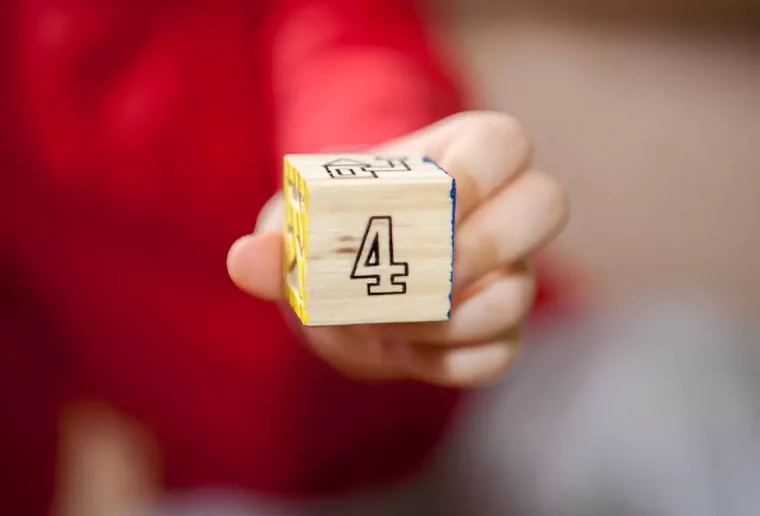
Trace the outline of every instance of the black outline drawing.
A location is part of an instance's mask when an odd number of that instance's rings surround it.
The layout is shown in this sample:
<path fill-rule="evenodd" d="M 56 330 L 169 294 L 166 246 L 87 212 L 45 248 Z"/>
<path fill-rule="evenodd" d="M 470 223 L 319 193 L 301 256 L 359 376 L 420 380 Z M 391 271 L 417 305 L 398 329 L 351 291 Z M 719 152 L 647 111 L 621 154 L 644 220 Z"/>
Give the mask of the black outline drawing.
<path fill-rule="evenodd" d="M 326 171 L 331 178 L 336 179 L 378 178 L 377 172 L 390 173 L 412 171 L 407 162 L 407 158 L 381 157 L 373 158 L 379 163 L 375 165 L 349 158 L 338 158 L 323 165 Z"/>
<path fill-rule="evenodd" d="M 376 173 L 379 172 L 397 172 L 412 171 L 407 162 L 407 158 L 401 157 L 382 157 L 376 156 L 375 159 L 378 162 L 383 162 L 383 166 L 375 165 L 370 166 L 370 170 Z"/>
<path fill-rule="evenodd" d="M 323 165 L 323 166 L 332 179 L 377 178 L 377 174 L 370 169 L 371 165 L 366 163 L 348 158 L 339 158 Z M 370 176 L 358 174 L 357 170 L 364 173 L 368 173 Z"/>
<path fill-rule="evenodd" d="M 406 281 L 398 281 L 399 278 L 405 278 L 409 276 L 409 266 L 408 262 L 396 262 L 394 255 L 393 222 L 392 216 L 372 216 L 368 220 L 361 243 L 358 249 L 350 277 L 352 279 L 372 280 L 367 283 L 367 296 L 388 295 L 401 295 L 407 293 L 407 285 Z M 386 220 L 388 224 L 388 255 L 391 266 L 403 266 L 403 273 L 390 274 L 390 284 L 397 287 L 401 287 L 401 289 L 396 291 L 380 292 L 373 290 L 373 287 L 382 287 L 381 281 L 382 279 L 380 274 L 358 274 L 357 271 L 362 253 L 367 243 L 367 239 L 374 223 L 380 220 Z M 364 268 L 375 267 L 380 266 L 380 253 L 379 230 L 375 236 L 363 265 Z"/>

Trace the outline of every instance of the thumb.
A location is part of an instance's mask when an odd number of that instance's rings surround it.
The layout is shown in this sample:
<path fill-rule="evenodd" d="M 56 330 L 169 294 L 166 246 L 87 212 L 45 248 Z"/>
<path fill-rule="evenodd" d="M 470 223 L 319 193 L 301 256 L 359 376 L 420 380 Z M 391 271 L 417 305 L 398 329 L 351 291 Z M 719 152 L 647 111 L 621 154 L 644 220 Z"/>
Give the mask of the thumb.
<path fill-rule="evenodd" d="M 282 273 L 283 261 L 282 252 L 283 242 L 281 234 L 271 233 L 244 236 L 232 245 L 228 254 L 227 261 L 228 274 L 234 283 L 242 290 L 254 296 L 268 300 L 280 300 L 282 296 Z"/>
<path fill-rule="evenodd" d="M 279 300 L 283 298 L 282 285 L 283 251 L 282 218 L 278 216 L 281 214 L 282 199 L 278 196 L 271 200 L 261 211 L 254 234 L 245 236 L 237 240 L 230 248 L 227 258 L 227 265 L 228 273 L 233 282 L 242 290 L 254 296 L 268 300 Z"/>

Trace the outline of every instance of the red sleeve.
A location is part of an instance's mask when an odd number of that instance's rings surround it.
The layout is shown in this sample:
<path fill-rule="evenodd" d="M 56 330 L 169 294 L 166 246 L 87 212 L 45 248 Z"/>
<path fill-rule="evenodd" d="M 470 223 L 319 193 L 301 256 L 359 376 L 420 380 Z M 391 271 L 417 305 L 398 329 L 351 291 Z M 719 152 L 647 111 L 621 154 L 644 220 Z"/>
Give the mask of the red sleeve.
<path fill-rule="evenodd" d="M 368 146 L 410 132 L 463 109 L 462 93 L 445 60 L 440 57 L 415 2 L 403 0 L 291 0 L 284 4 L 273 26 L 273 72 L 275 113 L 279 124 L 277 135 L 280 153 L 321 151 L 327 148 L 349 148 Z"/>

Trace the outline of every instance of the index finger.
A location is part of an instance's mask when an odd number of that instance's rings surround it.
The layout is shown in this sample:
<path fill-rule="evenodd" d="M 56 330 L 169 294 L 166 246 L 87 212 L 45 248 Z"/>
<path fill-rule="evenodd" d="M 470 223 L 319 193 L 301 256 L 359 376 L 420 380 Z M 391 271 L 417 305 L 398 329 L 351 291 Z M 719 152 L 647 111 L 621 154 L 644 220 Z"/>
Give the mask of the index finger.
<path fill-rule="evenodd" d="M 457 186 L 456 220 L 460 222 L 467 218 L 477 206 L 527 169 L 531 161 L 532 145 L 524 129 L 517 120 L 505 114 L 496 112 L 469 112 L 450 117 L 406 137 L 390 142 L 378 149 L 383 152 L 418 154 L 422 153 L 437 163 L 456 180 Z"/>

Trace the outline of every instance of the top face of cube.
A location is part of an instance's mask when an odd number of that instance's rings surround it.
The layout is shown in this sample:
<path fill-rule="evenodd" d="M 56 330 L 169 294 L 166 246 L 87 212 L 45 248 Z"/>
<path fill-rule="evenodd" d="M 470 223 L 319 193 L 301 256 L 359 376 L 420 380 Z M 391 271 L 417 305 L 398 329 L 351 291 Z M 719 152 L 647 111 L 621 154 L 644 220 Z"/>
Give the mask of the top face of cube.
<path fill-rule="evenodd" d="M 424 157 L 384 156 L 368 154 L 306 154 L 302 155 L 285 155 L 286 163 L 295 168 L 307 183 L 324 180 L 369 181 L 399 181 L 406 182 L 418 180 L 430 180 L 441 179 L 449 181 L 445 173 L 432 161 Z"/>

